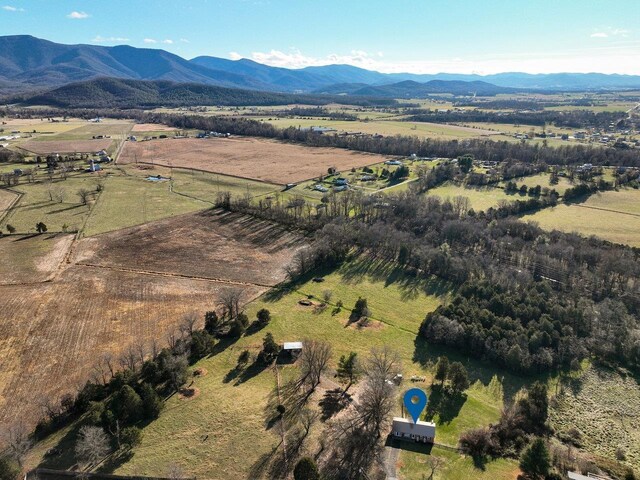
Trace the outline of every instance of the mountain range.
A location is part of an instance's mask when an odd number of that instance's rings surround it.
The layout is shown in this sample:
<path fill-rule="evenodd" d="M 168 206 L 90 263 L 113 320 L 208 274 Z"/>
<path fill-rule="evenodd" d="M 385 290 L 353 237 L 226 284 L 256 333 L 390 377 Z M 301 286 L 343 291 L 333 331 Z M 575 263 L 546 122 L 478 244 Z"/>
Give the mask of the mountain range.
<path fill-rule="evenodd" d="M 330 65 L 291 69 L 267 66 L 248 59 L 232 60 L 207 56 L 202 56 L 189 60 L 160 49 L 137 48 L 125 45 L 112 47 L 80 44 L 76 45 L 59 44 L 27 35 L 0 36 L 0 89 L 6 93 L 33 90 L 43 91 L 70 83 L 106 77 L 134 80 L 164 80 L 181 83 L 192 83 L 272 92 L 321 93 L 376 96 L 417 97 L 437 93 L 492 95 L 520 90 L 542 90 L 567 91 L 640 88 L 640 76 L 566 73 L 550 74 L 503 73 L 492 75 L 383 73 L 346 65 Z"/>

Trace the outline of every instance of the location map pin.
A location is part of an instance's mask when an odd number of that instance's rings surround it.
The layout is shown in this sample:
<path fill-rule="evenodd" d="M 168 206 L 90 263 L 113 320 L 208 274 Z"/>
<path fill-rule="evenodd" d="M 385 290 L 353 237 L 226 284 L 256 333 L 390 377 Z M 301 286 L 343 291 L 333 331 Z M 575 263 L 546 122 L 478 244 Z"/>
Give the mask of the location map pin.
<path fill-rule="evenodd" d="M 426 393 L 422 390 L 417 388 L 412 388 L 405 393 L 404 398 L 404 403 L 415 424 L 419 419 L 421 414 L 425 407 L 427 403 L 427 397 Z"/>

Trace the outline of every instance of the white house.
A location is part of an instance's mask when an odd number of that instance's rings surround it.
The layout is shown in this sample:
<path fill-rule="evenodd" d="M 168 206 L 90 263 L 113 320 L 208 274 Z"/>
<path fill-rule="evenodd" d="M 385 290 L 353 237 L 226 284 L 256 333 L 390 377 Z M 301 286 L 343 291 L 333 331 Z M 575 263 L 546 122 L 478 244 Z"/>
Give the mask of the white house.
<path fill-rule="evenodd" d="M 392 434 L 395 438 L 409 440 L 416 442 L 429 443 L 435 442 L 436 425 L 432 422 L 419 421 L 415 423 L 411 420 L 400 417 L 393 417 Z"/>

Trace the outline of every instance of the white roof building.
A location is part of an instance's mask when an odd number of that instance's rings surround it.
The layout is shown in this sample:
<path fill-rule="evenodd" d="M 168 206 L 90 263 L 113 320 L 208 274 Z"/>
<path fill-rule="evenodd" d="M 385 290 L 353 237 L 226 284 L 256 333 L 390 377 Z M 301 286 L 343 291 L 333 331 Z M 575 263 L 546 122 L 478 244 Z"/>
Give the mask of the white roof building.
<path fill-rule="evenodd" d="M 395 437 L 401 439 L 412 440 L 416 442 L 433 443 L 435 439 L 436 427 L 435 423 L 422 421 L 418 420 L 417 424 L 411 420 L 400 417 L 393 417 L 392 435 Z"/>
<path fill-rule="evenodd" d="M 283 346 L 285 351 L 292 350 L 302 350 L 303 346 L 303 342 L 284 342 Z"/>

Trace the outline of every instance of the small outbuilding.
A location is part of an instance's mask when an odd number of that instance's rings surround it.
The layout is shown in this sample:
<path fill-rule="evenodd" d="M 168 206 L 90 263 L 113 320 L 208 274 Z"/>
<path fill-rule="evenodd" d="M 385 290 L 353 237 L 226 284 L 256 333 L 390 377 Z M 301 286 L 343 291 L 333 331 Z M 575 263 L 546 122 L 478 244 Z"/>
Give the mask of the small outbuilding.
<path fill-rule="evenodd" d="M 393 417 L 392 435 L 395 438 L 423 443 L 434 443 L 435 439 L 436 429 L 435 423 L 422 421 L 418 420 L 417 424 L 411 420 L 400 417 Z"/>
<path fill-rule="evenodd" d="M 299 341 L 294 342 L 284 342 L 283 348 L 283 352 L 291 357 L 295 359 L 302 351 L 303 347 L 303 343 Z"/>

